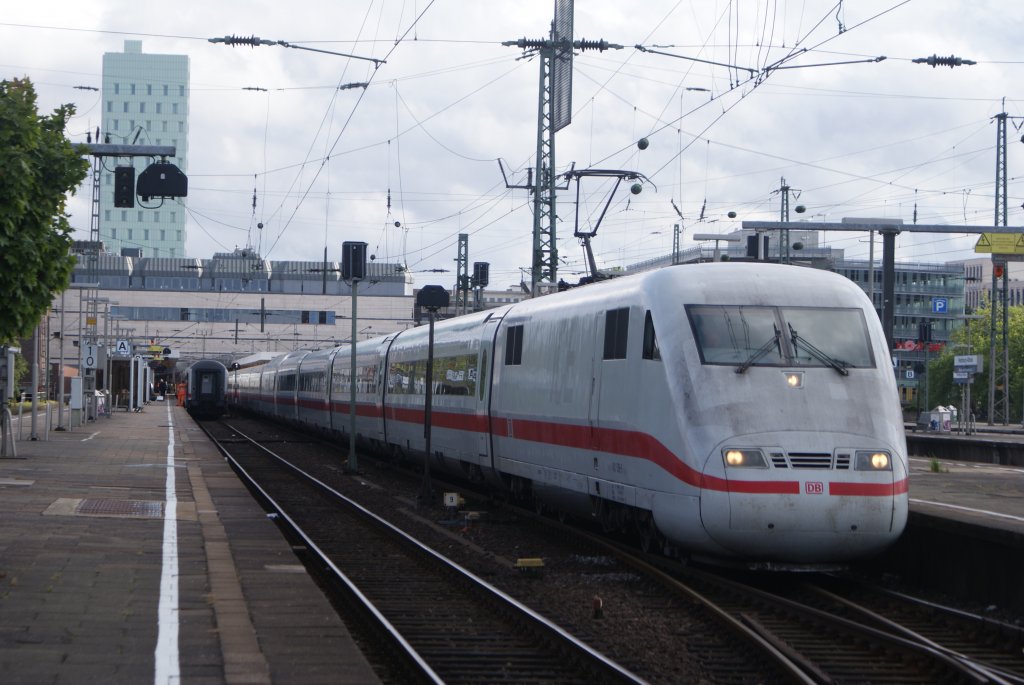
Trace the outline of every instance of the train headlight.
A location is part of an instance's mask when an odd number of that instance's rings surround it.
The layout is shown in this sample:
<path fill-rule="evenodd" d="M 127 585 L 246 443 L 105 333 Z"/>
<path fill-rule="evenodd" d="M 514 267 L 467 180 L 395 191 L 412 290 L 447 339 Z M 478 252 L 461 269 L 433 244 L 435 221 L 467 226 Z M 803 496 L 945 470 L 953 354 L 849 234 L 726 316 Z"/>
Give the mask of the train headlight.
<path fill-rule="evenodd" d="M 891 457 L 889 453 L 884 451 L 856 451 L 855 469 L 861 471 L 892 471 Z"/>
<path fill-rule="evenodd" d="M 767 468 L 767 462 L 761 450 L 757 449 L 740 449 L 730 448 L 723 450 L 723 458 L 726 466 L 733 468 Z"/>
<path fill-rule="evenodd" d="M 804 374 L 801 372 L 785 372 L 785 378 L 787 387 L 795 389 L 801 389 L 803 386 Z"/>

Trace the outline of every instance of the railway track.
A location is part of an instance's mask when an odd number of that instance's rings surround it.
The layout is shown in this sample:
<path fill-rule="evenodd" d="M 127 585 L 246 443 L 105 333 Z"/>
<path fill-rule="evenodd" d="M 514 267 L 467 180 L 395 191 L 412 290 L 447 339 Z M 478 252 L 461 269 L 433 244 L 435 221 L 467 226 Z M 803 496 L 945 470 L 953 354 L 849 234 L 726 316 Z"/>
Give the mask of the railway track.
<path fill-rule="evenodd" d="M 728 683 L 800 682 L 811 683 L 918 682 L 1023 683 L 1021 629 L 952 611 L 937 619 L 938 606 L 919 605 L 916 613 L 898 606 L 906 602 L 871 585 L 851 585 L 847 578 L 808 574 L 746 574 L 735 579 L 647 555 L 526 510 L 516 510 L 505 503 L 489 510 L 483 500 L 471 504 L 489 522 L 467 530 L 437 536 L 430 544 L 455 554 L 461 564 L 482 574 L 524 604 L 544 607 L 544 612 L 651 683 L 693 682 Z M 363 478 L 342 477 L 338 483 L 360 481 L 364 491 L 388 492 L 386 499 L 366 505 L 389 511 L 389 518 L 437 519 L 436 513 L 410 514 L 418 485 L 407 475 L 385 466 Z M 318 444 L 276 426 L 265 436 L 291 445 L 298 459 L 327 479 L 341 470 L 337 457 L 326 460 Z M 510 571 L 494 572 L 494 563 L 513 546 L 533 551 L 550 563 L 545 575 L 528 580 Z M 594 587 L 604 596 L 609 612 L 603 621 L 584 621 L 571 604 L 589 601 Z"/>
<path fill-rule="evenodd" d="M 1024 683 L 1024 628 L 980 615 L 858 581 L 844 578 L 822 578 L 813 583 L 801 583 L 792 589 L 818 608 L 831 613 L 874 625 L 882 629 L 928 645 L 957 659 L 963 659 L 994 679 L 1014 683 Z"/>
<path fill-rule="evenodd" d="M 419 682 L 450 683 L 506 682 L 511 683 L 637 683 L 644 681 L 533 611 L 316 478 L 294 466 L 228 424 L 216 424 L 229 428 L 229 433 L 207 426 L 207 433 L 273 511 L 299 536 L 310 553 L 316 554 L 346 594 L 348 603 L 359 605 L 363 620 L 374 624 L 373 632 L 388 643 L 388 650 L 400 655 L 402 678 L 412 673 Z"/>
<path fill-rule="evenodd" d="M 772 659 L 795 681 L 811 683 L 990 683 L 1024 685 L 1024 629 L 939 604 L 837 576 L 814 574 L 811 581 L 796 575 L 743 575 L 750 580 L 734 580 L 725 575 L 665 562 L 652 566 L 633 550 L 595 538 L 595 544 L 606 545 L 628 565 L 659 580 L 667 588 L 697 601 Z"/>

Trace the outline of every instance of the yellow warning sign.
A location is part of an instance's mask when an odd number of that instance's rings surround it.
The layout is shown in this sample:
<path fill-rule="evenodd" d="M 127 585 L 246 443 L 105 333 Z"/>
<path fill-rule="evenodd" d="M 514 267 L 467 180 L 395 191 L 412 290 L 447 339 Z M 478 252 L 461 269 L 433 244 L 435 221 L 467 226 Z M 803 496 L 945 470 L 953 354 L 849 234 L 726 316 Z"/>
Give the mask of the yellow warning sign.
<path fill-rule="evenodd" d="M 975 253 L 1008 254 L 1020 254 L 1024 255 L 1024 233 L 982 233 L 975 246 Z"/>

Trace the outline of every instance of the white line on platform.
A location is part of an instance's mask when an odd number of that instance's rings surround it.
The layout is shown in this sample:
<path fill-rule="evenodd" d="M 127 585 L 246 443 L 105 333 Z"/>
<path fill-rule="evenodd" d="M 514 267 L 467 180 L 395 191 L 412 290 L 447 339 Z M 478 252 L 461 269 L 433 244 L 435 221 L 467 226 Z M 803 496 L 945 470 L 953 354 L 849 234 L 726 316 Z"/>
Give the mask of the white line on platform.
<path fill-rule="evenodd" d="M 168 425 L 168 443 L 166 469 L 165 504 L 163 539 L 163 561 L 158 616 L 158 637 L 155 652 L 155 685 L 177 685 L 180 681 L 179 630 L 179 588 L 178 584 L 179 568 L 176 514 L 177 503 L 175 485 L 174 440 L 174 429 L 170 403 L 167 407 Z"/>
<path fill-rule="evenodd" d="M 1018 522 L 1024 523 L 1024 517 L 967 507 L 945 503 L 910 498 L 910 502 L 916 504 L 921 504 L 934 506 L 983 515 L 998 518 L 1006 519 Z"/>
<path fill-rule="evenodd" d="M 88 438 L 84 438 L 80 441 L 83 442 L 91 440 L 101 433 L 101 431 L 97 431 L 90 434 Z"/>

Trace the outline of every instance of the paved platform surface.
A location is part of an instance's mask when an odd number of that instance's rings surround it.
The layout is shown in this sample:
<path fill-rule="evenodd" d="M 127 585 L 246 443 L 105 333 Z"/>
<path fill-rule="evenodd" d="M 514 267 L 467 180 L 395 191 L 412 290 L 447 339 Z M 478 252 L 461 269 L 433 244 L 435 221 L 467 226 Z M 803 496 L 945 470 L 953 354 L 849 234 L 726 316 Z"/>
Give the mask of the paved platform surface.
<path fill-rule="evenodd" d="M 1024 467 L 1007 466 L 951 460 L 910 457 L 910 511 L 1009 532 L 1024 538 Z"/>
<path fill-rule="evenodd" d="M 156 401 L 139 413 L 119 412 L 70 431 L 45 433 L 40 423 L 39 440 L 16 442 L 17 458 L 0 459 L 0 681 L 6 684 L 119 683 L 249 684 L 372 683 L 379 681 L 326 599 L 296 559 L 288 543 L 183 409 Z"/>

